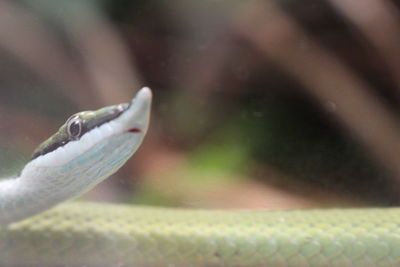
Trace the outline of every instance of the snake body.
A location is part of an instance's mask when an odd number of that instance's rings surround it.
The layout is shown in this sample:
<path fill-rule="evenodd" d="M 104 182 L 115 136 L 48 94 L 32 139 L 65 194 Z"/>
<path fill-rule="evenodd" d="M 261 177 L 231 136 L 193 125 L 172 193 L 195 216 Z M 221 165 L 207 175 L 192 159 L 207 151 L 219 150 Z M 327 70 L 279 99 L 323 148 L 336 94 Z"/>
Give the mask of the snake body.
<path fill-rule="evenodd" d="M 400 266 L 400 209 L 359 209 L 337 210 L 284 211 L 280 212 L 212 211 L 174 209 L 81 203 L 73 203 L 62 205 L 40 215 L 10 226 L 0 232 L 1 266 L 9 264 L 13 266 L 212 266 L 379 266 Z"/>
<path fill-rule="evenodd" d="M 59 131 L 36 150 L 32 159 L 23 169 L 20 176 L 0 181 L 0 240 L 0 266 L 361 266 L 400 266 L 400 209 L 395 208 L 367 209 L 345 209 L 271 212 L 255 211 L 214 211 L 161 208 L 73 202 L 68 202 L 46 211 L 57 204 L 78 196 L 87 191 L 121 167 L 138 148 L 148 127 L 151 96 L 150 89 L 142 89 L 130 104 L 109 107 L 93 112 L 77 113 Z"/>

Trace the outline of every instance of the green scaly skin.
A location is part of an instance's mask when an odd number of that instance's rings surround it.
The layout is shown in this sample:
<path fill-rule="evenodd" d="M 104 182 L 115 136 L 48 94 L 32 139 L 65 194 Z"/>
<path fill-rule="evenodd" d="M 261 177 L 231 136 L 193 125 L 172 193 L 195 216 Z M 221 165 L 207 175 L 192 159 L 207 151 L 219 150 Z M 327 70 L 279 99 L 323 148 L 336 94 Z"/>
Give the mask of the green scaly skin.
<path fill-rule="evenodd" d="M 219 211 L 203 211 L 81 203 L 77 202 L 62 205 L 54 209 L 32 218 L 9 226 L 0 231 L 0 266 L 361 266 L 400 266 L 400 209 L 395 208 L 379 209 L 351 209 L 267 212 Z"/>

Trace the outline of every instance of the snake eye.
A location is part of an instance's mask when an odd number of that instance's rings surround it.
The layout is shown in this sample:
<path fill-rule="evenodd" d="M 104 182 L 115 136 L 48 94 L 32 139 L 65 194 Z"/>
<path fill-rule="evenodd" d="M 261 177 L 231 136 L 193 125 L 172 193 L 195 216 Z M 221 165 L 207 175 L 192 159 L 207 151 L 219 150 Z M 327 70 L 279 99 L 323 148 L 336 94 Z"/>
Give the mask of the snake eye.
<path fill-rule="evenodd" d="M 81 134 L 82 130 L 82 119 L 78 116 L 73 116 L 68 120 L 67 127 L 68 134 L 71 139 L 75 140 L 79 138 Z"/>

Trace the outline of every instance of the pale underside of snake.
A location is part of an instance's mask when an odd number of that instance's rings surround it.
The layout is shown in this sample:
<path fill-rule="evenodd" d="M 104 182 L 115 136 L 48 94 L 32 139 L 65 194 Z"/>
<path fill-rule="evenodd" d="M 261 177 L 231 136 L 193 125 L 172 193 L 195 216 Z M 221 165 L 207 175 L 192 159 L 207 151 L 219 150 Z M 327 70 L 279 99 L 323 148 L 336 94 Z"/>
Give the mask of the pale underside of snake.
<path fill-rule="evenodd" d="M 140 145 L 148 128 L 151 104 L 151 90 L 144 87 L 130 103 L 107 107 L 94 111 L 80 112 L 69 118 L 59 131 L 38 147 L 18 177 L 7 178 L 0 181 L 0 260 L 0 266 L 400 266 L 400 209 L 394 208 L 368 209 L 342 209 L 274 212 L 260 211 L 216 211 L 139 207 L 120 205 L 69 202 L 53 207 L 63 202 L 78 197 L 115 172 L 130 158 Z"/>

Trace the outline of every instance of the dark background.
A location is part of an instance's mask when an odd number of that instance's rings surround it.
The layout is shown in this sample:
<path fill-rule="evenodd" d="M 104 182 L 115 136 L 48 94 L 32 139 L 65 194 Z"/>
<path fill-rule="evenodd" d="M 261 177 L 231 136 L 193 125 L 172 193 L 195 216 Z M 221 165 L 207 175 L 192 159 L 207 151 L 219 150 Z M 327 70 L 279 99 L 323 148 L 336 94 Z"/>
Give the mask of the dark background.
<path fill-rule="evenodd" d="M 260 208 L 273 209 L 378 205 L 399 205 L 400 135 L 398 116 L 400 100 L 400 45 L 399 9 L 395 1 L 354 0 L 308 1 L 211 1 L 163 0 L 131 1 L 64 1 L 36 0 L 32 1 L 1 1 L 0 6 L 0 167 L 2 175 L 14 173 L 29 159 L 31 151 L 52 133 L 72 114 L 79 111 L 128 101 L 141 86 L 153 88 L 154 98 L 151 128 L 142 147 L 123 169 L 84 197 L 97 200 L 141 203 L 153 205 L 217 208 Z"/>

